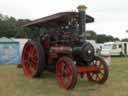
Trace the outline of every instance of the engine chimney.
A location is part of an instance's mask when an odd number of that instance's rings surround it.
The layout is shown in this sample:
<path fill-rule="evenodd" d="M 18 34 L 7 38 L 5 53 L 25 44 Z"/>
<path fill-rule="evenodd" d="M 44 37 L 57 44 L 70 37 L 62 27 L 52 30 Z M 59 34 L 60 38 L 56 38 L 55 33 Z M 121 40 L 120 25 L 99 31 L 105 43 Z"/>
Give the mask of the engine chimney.
<path fill-rule="evenodd" d="M 84 11 L 88 8 L 84 5 L 79 5 L 81 6 L 78 6 L 79 15 L 78 19 L 79 17 L 79 33 L 80 37 L 82 40 L 83 41 L 87 40 L 86 39 L 86 32 L 85 34 L 86 30 L 86 25 L 85 27 L 86 23 L 86 12 Z"/>

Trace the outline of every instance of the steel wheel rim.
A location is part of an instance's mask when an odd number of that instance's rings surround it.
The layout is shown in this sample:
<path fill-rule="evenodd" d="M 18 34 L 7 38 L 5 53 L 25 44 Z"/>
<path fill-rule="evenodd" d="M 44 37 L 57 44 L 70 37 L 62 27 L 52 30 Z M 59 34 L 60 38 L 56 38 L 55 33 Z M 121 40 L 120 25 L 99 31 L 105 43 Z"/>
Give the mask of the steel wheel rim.
<path fill-rule="evenodd" d="M 65 61 L 64 60 L 60 61 L 57 65 L 56 74 L 57 80 L 60 86 L 60 87 L 68 89 L 71 85 L 72 87 L 72 83 L 74 79 L 72 67 L 72 64 L 69 64 Z M 63 67 L 66 66 L 66 68 Z M 68 81 L 67 82 L 67 80 L 68 80 Z"/>
<path fill-rule="evenodd" d="M 26 43 L 24 49 L 23 48 L 22 60 L 23 70 L 26 76 L 30 77 L 34 76 L 32 75 L 35 74 L 37 70 L 38 66 L 38 54 L 37 50 L 33 44 L 29 41 L 29 42 Z"/>

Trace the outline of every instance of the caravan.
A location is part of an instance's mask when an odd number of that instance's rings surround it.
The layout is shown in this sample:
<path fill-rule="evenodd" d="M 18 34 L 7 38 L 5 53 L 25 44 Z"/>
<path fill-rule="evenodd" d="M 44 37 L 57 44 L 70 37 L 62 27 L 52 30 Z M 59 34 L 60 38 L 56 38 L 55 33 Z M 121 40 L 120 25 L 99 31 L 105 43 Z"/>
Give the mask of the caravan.
<path fill-rule="evenodd" d="M 114 41 L 116 42 L 108 42 L 104 43 L 104 45 L 102 49 L 101 54 L 110 54 L 112 56 L 127 56 L 128 54 L 128 42 Z"/>

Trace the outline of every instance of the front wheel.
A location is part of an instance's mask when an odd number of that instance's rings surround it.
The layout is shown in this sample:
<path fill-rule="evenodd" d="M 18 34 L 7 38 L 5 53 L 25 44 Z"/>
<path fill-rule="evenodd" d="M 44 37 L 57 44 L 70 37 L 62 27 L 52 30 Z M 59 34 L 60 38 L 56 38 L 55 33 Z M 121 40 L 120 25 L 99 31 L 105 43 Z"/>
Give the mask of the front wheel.
<path fill-rule="evenodd" d="M 68 57 L 64 56 L 66 57 L 61 57 L 57 63 L 56 66 L 56 78 L 58 83 L 61 88 L 68 89 L 73 89 L 75 87 L 77 80 L 77 72 L 75 64 L 74 64 L 72 59 Z"/>
<path fill-rule="evenodd" d="M 105 59 L 100 58 L 102 57 L 95 56 L 94 62 L 93 60 L 94 66 L 95 66 L 99 69 L 98 72 L 88 72 L 87 75 L 88 80 L 101 84 L 105 83 L 105 82 L 108 78 L 109 70 L 108 72 L 108 67 L 105 61 L 103 60 Z"/>

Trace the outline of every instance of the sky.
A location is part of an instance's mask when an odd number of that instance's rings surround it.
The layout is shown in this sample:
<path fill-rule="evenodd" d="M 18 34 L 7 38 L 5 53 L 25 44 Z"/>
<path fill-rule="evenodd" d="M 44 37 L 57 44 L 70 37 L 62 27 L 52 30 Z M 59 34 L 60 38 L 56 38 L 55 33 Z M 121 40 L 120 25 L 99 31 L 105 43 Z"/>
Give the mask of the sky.
<path fill-rule="evenodd" d="M 87 30 L 93 30 L 98 34 L 102 34 L 111 35 L 115 37 L 117 37 L 121 39 L 124 38 L 128 38 L 128 33 L 126 33 L 126 30 L 128 30 L 128 0 L 0 0 L 0 13 L 4 14 L 5 15 L 12 16 L 18 19 L 31 19 L 31 20 L 43 17 L 49 15 L 59 12 L 68 11 L 77 11 L 77 6 L 83 4 L 81 5 L 85 5 L 89 8 L 85 11 L 87 11 L 87 13 L 95 18 L 95 22 L 90 24 L 87 24 Z"/>

